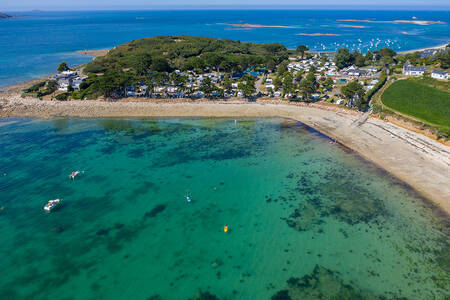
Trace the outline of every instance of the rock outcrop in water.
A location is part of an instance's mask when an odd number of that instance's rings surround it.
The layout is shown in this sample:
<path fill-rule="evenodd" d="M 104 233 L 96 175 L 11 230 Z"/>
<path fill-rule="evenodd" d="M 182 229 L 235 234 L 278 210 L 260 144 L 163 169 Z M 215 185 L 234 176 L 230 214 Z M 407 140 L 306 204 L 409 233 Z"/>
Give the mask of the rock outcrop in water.
<path fill-rule="evenodd" d="M 354 174 L 347 170 L 343 170 L 338 174 L 334 171 L 330 171 L 325 174 L 319 174 L 325 181 L 318 181 L 310 179 L 311 174 L 304 173 L 300 174 L 295 191 L 300 198 L 304 199 L 285 220 L 289 226 L 299 231 L 305 231 L 313 229 L 324 222 L 324 217 L 332 217 L 342 222 L 352 225 L 360 223 L 366 223 L 374 221 L 377 217 L 386 215 L 386 212 L 383 201 L 377 196 L 370 193 L 363 183 L 356 183 L 354 179 Z M 333 177 L 333 181 L 328 179 Z"/>
<path fill-rule="evenodd" d="M 0 12 L 0 20 L 3 19 L 7 19 L 12 18 L 15 16 L 4 13 Z"/>
<path fill-rule="evenodd" d="M 272 300 L 323 299 L 378 299 L 380 298 L 369 293 L 363 292 L 347 283 L 346 285 L 340 277 L 340 273 L 325 268 L 320 266 L 316 265 L 312 273 L 301 278 L 296 278 L 292 277 L 287 280 L 287 289 L 278 292 L 272 296 Z"/>
<path fill-rule="evenodd" d="M 192 299 L 193 300 L 219 300 L 219 298 L 215 295 L 214 295 L 209 292 L 208 291 L 204 292 L 200 290 L 197 290 Z"/>

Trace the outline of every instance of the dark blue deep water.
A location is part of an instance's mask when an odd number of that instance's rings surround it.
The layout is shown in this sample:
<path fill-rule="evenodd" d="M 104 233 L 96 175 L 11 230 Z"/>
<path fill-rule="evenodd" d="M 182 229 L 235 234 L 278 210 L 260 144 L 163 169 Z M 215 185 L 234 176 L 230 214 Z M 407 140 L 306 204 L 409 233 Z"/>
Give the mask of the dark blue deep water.
<path fill-rule="evenodd" d="M 90 57 L 76 54 L 76 50 L 109 48 L 132 40 L 159 35 L 192 35 L 222 38 L 252 42 L 279 42 L 293 49 L 299 44 L 307 44 L 312 50 L 334 50 L 342 47 L 346 47 L 364 52 L 370 49 L 389 47 L 397 51 L 427 47 L 450 42 L 450 11 L 349 11 L 279 10 L 271 11 L 265 10 L 207 11 L 101 11 L 69 12 L 16 12 L 22 17 L 0 21 L 0 87 L 2 87 L 49 74 L 54 71 L 58 63 L 65 60 L 72 64 L 79 64 L 89 61 Z M 428 25 L 368 22 L 342 21 L 347 19 L 379 21 L 412 20 L 440 21 L 445 23 Z M 257 24 L 282 27 L 242 28 L 230 25 L 239 23 Z M 337 34 L 323 36 L 299 35 L 297 34 Z"/>

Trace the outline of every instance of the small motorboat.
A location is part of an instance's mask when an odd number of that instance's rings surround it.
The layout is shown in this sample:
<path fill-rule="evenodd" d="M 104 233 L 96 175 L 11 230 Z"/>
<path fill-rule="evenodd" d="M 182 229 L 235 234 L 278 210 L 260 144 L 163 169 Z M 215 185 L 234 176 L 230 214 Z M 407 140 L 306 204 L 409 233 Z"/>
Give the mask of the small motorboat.
<path fill-rule="evenodd" d="M 48 212 L 52 211 L 53 209 L 59 205 L 61 200 L 60 199 L 56 199 L 54 200 L 49 200 L 47 204 L 44 206 L 44 210 Z"/>
<path fill-rule="evenodd" d="M 80 175 L 80 171 L 74 171 L 68 176 L 72 179 L 74 179 L 79 173 Z"/>

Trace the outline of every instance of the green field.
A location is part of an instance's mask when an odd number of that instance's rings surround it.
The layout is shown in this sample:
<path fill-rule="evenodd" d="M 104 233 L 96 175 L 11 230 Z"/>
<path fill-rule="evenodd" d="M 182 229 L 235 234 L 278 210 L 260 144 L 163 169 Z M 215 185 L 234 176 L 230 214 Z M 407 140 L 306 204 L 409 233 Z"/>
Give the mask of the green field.
<path fill-rule="evenodd" d="M 415 80 L 400 80 L 395 82 L 383 93 L 382 98 L 383 104 L 399 112 L 412 116 L 425 122 L 437 125 L 446 128 L 450 128 L 450 93 L 445 91 L 428 86 L 420 83 Z"/>

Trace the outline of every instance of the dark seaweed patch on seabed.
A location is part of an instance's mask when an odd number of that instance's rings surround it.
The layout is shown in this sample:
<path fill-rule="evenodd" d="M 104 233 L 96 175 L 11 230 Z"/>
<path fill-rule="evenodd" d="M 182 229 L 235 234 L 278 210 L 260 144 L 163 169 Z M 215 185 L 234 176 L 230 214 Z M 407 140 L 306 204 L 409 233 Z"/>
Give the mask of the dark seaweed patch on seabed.
<path fill-rule="evenodd" d="M 318 225 L 322 224 L 324 216 L 329 216 L 352 225 L 359 223 L 368 223 L 388 214 L 384 206 L 383 200 L 374 195 L 369 192 L 364 184 L 357 184 L 354 179 L 357 175 L 352 171 L 347 172 L 343 169 L 332 168 L 320 172 L 316 171 L 300 172 L 297 186 L 294 190 L 298 193 L 298 197 L 306 199 L 296 207 L 286 220 L 287 224 L 297 230 L 301 231 L 313 229 Z M 311 176 L 316 176 L 315 180 L 311 180 Z"/>
<path fill-rule="evenodd" d="M 127 156 L 131 158 L 142 158 L 146 152 L 146 150 L 142 148 L 136 148 L 131 150 L 130 149 L 127 153 Z"/>
<path fill-rule="evenodd" d="M 119 251 L 128 243 L 134 239 L 149 225 L 148 220 L 156 217 L 166 209 L 167 204 L 159 204 L 145 214 L 142 219 L 130 224 L 117 223 L 110 227 L 101 228 L 97 230 L 90 235 L 80 237 L 80 240 L 73 242 L 69 248 L 65 245 L 50 243 L 48 251 L 45 255 L 50 255 L 53 257 L 52 262 L 52 268 L 43 271 L 32 268 L 27 269 L 26 275 L 16 278 L 9 284 L 9 290 L 0 289 L 4 293 L 12 295 L 23 289 L 23 285 L 34 284 L 38 281 L 37 288 L 25 297 L 27 299 L 48 299 L 48 294 L 44 291 L 50 291 L 54 288 L 63 285 L 73 276 L 77 276 L 83 271 L 89 270 L 101 261 L 93 260 L 83 263 L 80 262 L 86 259 L 85 255 L 101 246 L 105 246 L 105 249 L 111 253 L 115 253 Z M 34 261 L 39 261 L 39 254 L 29 261 L 32 266 Z"/>
<path fill-rule="evenodd" d="M 385 299 L 385 297 L 375 295 L 368 291 L 364 291 L 354 285 L 344 283 L 339 272 L 335 271 L 316 265 L 312 273 L 299 278 L 292 277 L 287 280 L 287 288 L 278 292 L 272 296 L 272 300 L 319 299 Z"/>
<path fill-rule="evenodd" d="M 22 272 L 25 274 L 17 278 L 13 278 L 8 284 L 8 288 L 0 287 L 0 299 L 49 299 L 49 295 L 51 291 L 67 283 L 71 277 L 80 275 L 82 271 L 91 269 L 99 262 L 97 261 L 91 260 L 87 262 L 82 262 L 83 260 L 79 258 L 85 254 L 81 251 L 76 251 L 77 256 L 73 256 L 74 252 L 72 248 L 77 249 L 78 245 L 73 245 L 73 247 L 65 247 L 65 244 L 63 249 L 49 249 L 51 253 L 47 253 L 47 256 L 51 256 L 51 268 L 45 270 L 32 267 L 28 268 L 26 272 Z M 25 287 L 29 285 L 34 285 L 37 287 L 32 291 L 25 293 Z M 19 295 L 22 297 L 14 298 L 8 298 L 7 295 Z"/>
<path fill-rule="evenodd" d="M 118 147 L 119 146 L 112 143 L 109 143 L 98 150 L 103 154 L 111 154 L 117 151 Z"/>
<path fill-rule="evenodd" d="M 213 160 L 217 161 L 243 158 L 248 157 L 262 151 L 263 147 L 268 142 L 252 139 L 249 145 L 249 140 L 236 134 L 236 133 L 224 131 L 219 131 L 214 134 L 205 134 L 201 136 L 179 142 L 174 148 L 170 149 L 165 153 L 161 154 L 165 159 L 155 159 L 153 167 L 167 167 L 198 160 Z"/>
<path fill-rule="evenodd" d="M 145 213 L 144 218 L 153 218 L 155 217 L 166 209 L 167 205 L 168 204 L 160 204 L 156 206 L 151 210 Z"/>
<path fill-rule="evenodd" d="M 146 181 L 141 184 L 137 188 L 132 191 L 131 196 L 134 197 L 138 197 L 142 195 L 146 195 L 152 190 L 156 191 L 159 190 L 159 186 L 158 185 L 148 181 Z"/>

